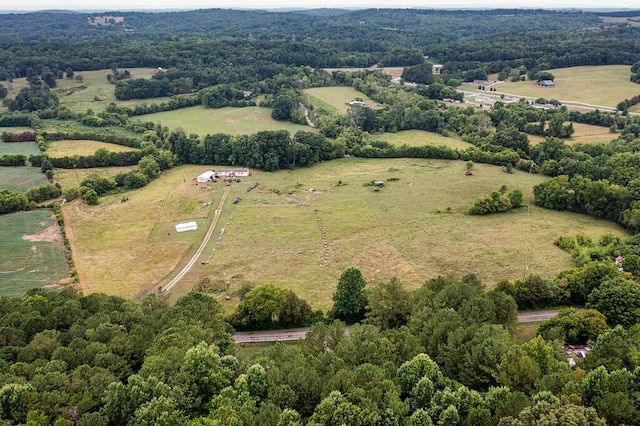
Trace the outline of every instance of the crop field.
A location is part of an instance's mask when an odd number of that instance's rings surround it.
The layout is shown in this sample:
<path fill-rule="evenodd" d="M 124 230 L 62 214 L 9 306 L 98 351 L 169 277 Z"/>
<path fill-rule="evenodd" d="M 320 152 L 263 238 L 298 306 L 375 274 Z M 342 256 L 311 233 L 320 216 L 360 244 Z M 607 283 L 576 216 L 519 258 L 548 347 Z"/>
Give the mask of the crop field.
<path fill-rule="evenodd" d="M 62 188 L 67 188 L 73 186 L 79 186 L 82 181 L 88 176 L 92 174 L 97 174 L 104 177 L 109 177 L 114 176 L 120 173 L 127 173 L 138 166 L 125 166 L 123 167 L 111 167 L 99 168 L 77 169 L 63 169 L 59 168 L 55 169 L 54 180 L 55 182 L 60 184 Z"/>
<path fill-rule="evenodd" d="M 34 186 L 40 186 L 49 182 L 39 168 L 35 167 L 18 167 L 0 166 L 0 189 L 6 189 L 23 192 Z"/>
<path fill-rule="evenodd" d="M 318 88 L 304 89 L 304 94 L 311 98 L 312 104 L 316 99 L 320 101 L 320 105 L 324 106 L 328 105 L 336 111 L 340 113 L 346 113 L 349 107 L 348 102 L 355 100 L 356 98 L 360 98 L 365 102 L 365 106 L 373 108 L 382 107 L 364 94 L 351 87 L 322 87 Z"/>
<path fill-rule="evenodd" d="M 173 298 L 205 282 L 217 291 L 228 310 L 237 303 L 236 293 L 242 286 L 272 283 L 295 291 L 315 308 L 328 308 L 341 271 L 351 266 L 359 267 L 372 286 L 396 276 L 409 288 L 416 288 L 426 279 L 448 273 L 458 274 L 475 273 L 490 287 L 500 280 L 522 277 L 526 263 L 530 273 L 550 277 L 573 264 L 569 255 L 552 244 L 558 236 L 582 232 L 596 239 L 604 233 L 626 234 L 619 226 L 582 215 L 545 210 L 532 206 L 529 216 L 526 208 L 489 216 L 471 216 L 464 214 L 475 199 L 505 184 L 511 189 L 520 188 L 531 200 L 532 186 L 546 178 L 521 172 L 508 175 L 495 166 L 477 165 L 473 176 L 465 176 L 465 162 L 410 159 L 368 160 L 349 158 L 325 163 L 309 168 L 268 173 L 259 172 L 228 188 L 218 184 L 196 185 L 192 179 L 204 169 L 192 166 L 169 170 L 147 187 L 128 193 L 129 201 L 121 203 L 118 196 L 103 199 L 100 206 L 92 207 L 75 202 L 67 205 L 80 253 L 79 264 L 85 268 L 89 289 L 128 297 L 167 282 L 172 268 L 185 263 L 185 254 L 195 249 L 191 243 L 200 240 L 200 234 L 179 237 L 170 227 L 179 221 L 210 218 L 224 190 L 229 193 L 212 240 L 189 273 L 172 291 Z M 376 191 L 369 183 L 373 180 L 383 180 L 387 183 Z M 250 182 L 260 182 L 256 190 L 245 192 Z M 203 219 L 196 233 L 203 233 L 208 221 Z M 235 197 L 242 197 L 238 204 L 231 203 Z"/>
<path fill-rule="evenodd" d="M 21 154 L 27 156 L 32 155 L 36 155 L 40 154 L 40 150 L 35 142 L 0 142 L 0 156 L 7 154 Z"/>
<path fill-rule="evenodd" d="M 48 156 L 55 158 L 67 156 L 78 155 L 82 156 L 91 155 L 98 149 L 103 148 L 111 152 L 122 152 L 135 151 L 138 149 L 116 144 L 90 140 L 63 140 L 50 142 L 47 151 Z"/>
<path fill-rule="evenodd" d="M 534 81 L 514 82 L 506 82 L 494 86 L 498 94 L 502 93 L 536 98 L 541 97 L 548 99 L 557 99 L 561 101 L 570 101 L 608 107 L 614 107 L 621 101 L 636 95 L 640 93 L 640 85 L 629 81 L 630 71 L 630 65 L 608 65 L 606 66 L 585 66 L 556 69 L 550 70 L 555 77 L 555 87 L 540 87 Z"/>
<path fill-rule="evenodd" d="M 14 213 L 0 216 L 0 296 L 17 296 L 22 295 L 30 289 L 59 283 L 67 278 L 68 268 L 64 253 L 60 231 L 52 212 L 48 210 L 34 210 L 36 211 Z"/>
<path fill-rule="evenodd" d="M 617 138 L 618 135 L 610 133 L 607 127 L 598 126 L 574 122 L 573 125 L 575 132 L 571 138 L 564 139 L 565 144 L 570 145 L 585 143 L 585 144 L 592 143 L 607 143 Z M 527 135 L 532 146 L 544 141 L 544 137 L 535 135 Z"/>
<path fill-rule="evenodd" d="M 286 130 L 293 134 L 300 130 L 309 131 L 314 131 L 314 128 L 285 121 L 277 121 L 272 118 L 270 108 L 253 107 L 208 109 L 203 106 L 194 106 L 173 111 L 169 111 L 150 114 L 140 116 L 139 119 L 143 121 L 159 122 L 172 129 L 182 128 L 188 134 L 193 133 L 203 136 L 207 134 L 223 133 L 240 135 L 245 134 L 253 134 L 265 130 Z"/>
<path fill-rule="evenodd" d="M 373 140 L 385 141 L 397 146 L 422 146 L 426 145 L 441 146 L 458 149 L 465 149 L 473 145 L 459 139 L 446 137 L 436 133 L 419 130 L 408 130 L 395 133 L 386 133 L 372 136 Z"/>

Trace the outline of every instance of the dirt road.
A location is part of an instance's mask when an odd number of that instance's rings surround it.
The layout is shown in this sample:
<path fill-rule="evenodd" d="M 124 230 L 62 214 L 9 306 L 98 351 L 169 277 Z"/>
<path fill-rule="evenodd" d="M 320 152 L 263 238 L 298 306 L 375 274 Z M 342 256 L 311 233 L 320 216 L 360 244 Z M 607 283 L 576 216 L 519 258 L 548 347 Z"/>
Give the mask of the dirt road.
<path fill-rule="evenodd" d="M 196 252 L 190 260 L 183 268 L 168 284 L 163 287 L 163 292 L 167 292 L 185 276 L 196 262 L 204 250 L 210 239 L 216 227 L 226 199 L 229 191 L 229 189 L 225 188 L 214 214 L 214 217 L 200 246 Z"/>

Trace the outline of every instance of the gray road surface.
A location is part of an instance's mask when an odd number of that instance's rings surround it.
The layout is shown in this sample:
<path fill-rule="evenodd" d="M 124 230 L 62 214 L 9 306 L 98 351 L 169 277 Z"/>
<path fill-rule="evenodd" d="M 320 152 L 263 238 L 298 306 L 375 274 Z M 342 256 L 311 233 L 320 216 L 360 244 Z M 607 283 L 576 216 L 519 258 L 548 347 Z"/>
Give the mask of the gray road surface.
<path fill-rule="evenodd" d="M 234 339 L 236 343 L 252 343 L 269 342 L 303 340 L 310 329 L 306 328 L 301 329 L 272 330 L 266 331 L 240 332 L 234 334 Z M 546 311 L 531 311 L 518 313 L 518 323 L 538 322 L 547 320 L 557 315 L 559 310 L 548 310 Z"/>

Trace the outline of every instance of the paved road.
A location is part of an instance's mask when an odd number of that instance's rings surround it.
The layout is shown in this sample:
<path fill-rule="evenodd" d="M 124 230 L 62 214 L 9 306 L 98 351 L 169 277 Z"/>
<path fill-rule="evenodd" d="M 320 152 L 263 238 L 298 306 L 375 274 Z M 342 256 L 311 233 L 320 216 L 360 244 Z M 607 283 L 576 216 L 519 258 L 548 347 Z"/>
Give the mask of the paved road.
<path fill-rule="evenodd" d="M 309 328 L 302 328 L 300 329 L 274 330 L 265 331 L 239 332 L 234 334 L 234 339 L 236 343 L 250 343 L 269 342 L 286 341 L 301 340 L 305 338 Z M 559 310 L 549 310 L 545 311 L 538 311 L 522 312 L 518 313 L 518 323 L 538 322 L 547 320 L 557 315 Z"/>
<path fill-rule="evenodd" d="M 163 287 L 163 292 L 167 292 L 185 276 L 196 262 L 208 243 L 215 229 L 225 201 L 229 191 L 226 187 L 215 211 L 214 217 L 208 230 L 200 246 L 197 251 L 191 259 L 185 266 L 168 284 Z"/>

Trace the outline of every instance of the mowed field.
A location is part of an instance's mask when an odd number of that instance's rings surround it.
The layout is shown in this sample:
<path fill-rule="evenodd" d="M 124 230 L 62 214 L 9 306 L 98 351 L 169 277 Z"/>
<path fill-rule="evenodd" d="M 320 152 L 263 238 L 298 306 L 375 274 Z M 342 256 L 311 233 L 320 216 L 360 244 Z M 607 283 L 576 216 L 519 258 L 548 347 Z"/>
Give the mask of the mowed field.
<path fill-rule="evenodd" d="M 138 149 L 116 144 L 90 140 L 62 140 L 50 142 L 47 151 L 47 155 L 54 158 L 76 155 L 85 156 L 94 154 L 96 150 L 103 148 L 111 152 L 124 152 L 135 151 Z"/>
<path fill-rule="evenodd" d="M 609 107 L 614 107 L 621 101 L 636 95 L 640 93 L 640 85 L 630 81 L 630 65 L 608 65 L 604 66 L 583 66 L 549 70 L 555 75 L 555 87 L 540 87 L 534 81 L 514 82 L 506 82 L 494 86 L 498 94 L 502 93 L 536 98 L 541 97 L 548 99 L 557 99 L 561 101 L 570 101 Z"/>
<path fill-rule="evenodd" d="M 583 143 L 607 143 L 617 138 L 618 135 L 610 133 L 607 127 L 598 126 L 574 122 L 573 125 L 575 132 L 571 138 L 564 139 L 565 144 L 572 145 Z M 545 140 L 544 137 L 535 135 L 528 135 L 529 140 L 531 145 L 535 145 Z"/>
<path fill-rule="evenodd" d="M 206 108 L 202 106 L 195 106 L 172 111 L 161 112 L 139 116 L 140 121 L 158 122 L 172 129 L 182 128 L 187 134 L 194 133 L 202 136 L 209 134 L 221 133 L 238 135 L 245 134 L 253 134 L 265 130 L 286 130 L 293 134 L 300 130 L 314 131 L 314 128 L 285 121 L 278 121 L 271 118 L 271 108 L 252 107 L 236 108 L 231 107 L 215 109 Z"/>
<path fill-rule="evenodd" d="M 404 67 L 385 67 L 375 69 L 389 75 L 393 78 L 400 78 L 403 71 Z M 325 68 L 324 70 L 330 73 L 334 71 L 352 72 L 359 71 L 366 71 L 371 70 L 368 68 Z"/>
<path fill-rule="evenodd" d="M 17 296 L 22 295 L 30 289 L 59 283 L 68 277 L 68 269 L 64 253 L 60 231 L 52 212 L 48 210 L 35 210 L 28 212 L 21 212 L 0 216 L 0 295 L 7 296 Z"/>
<path fill-rule="evenodd" d="M 395 133 L 386 133 L 372 136 L 372 140 L 384 141 L 397 146 L 410 146 L 408 147 L 429 145 L 438 146 L 444 146 L 457 149 L 465 149 L 473 146 L 471 144 L 455 138 L 446 137 L 436 133 L 419 130 L 408 130 Z"/>
<path fill-rule="evenodd" d="M 322 87 L 318 88 L 314 88 L 306 89 L 302 92 L 309 97 L 312 103 L 317 104 L 321 107 L 328 107 L 339 113 L 346 113 L 349 107 L 348 102 L 355 100 L 356 98 L 360 98 L 365 102 L 365 106 L 373 108 L 379 108 L 382 106 L 369 98 L 364 94 L 351 87 Z"/>
<path fill-rule="evenodd" d="M 23 192 L 34 186 L 40 186 L 49 182 L 39 168 L 35 167 L 16 167 L 0 166 L 0 189 L 6 189 Z"/>
<path fill-rule="evenodd" d="M 27 156 L 32 155 L 36 155 L 40 154 L 40 150 L 35 142 L 0 142 L 0 156 L 7 154 L 19 154 Z"/>
<path fill-rule="evenodd" d="M 220 198 L 218 192 L 224 185 L 214 187 L 195 183 L 194 178 L 208 168 L 201 166 L 184 166 L 161 173 L 163 175 L 142 189 L 127 192 L 128 201 L 121 202 L 122 194 L 100 198 L 100 206 L 88 206 L 76 200 L 63 206 L 70 218 L 70 222 L 79 252 L 79 258 L 75 259 L 77 268 L 81 268 L 90 292 L 102 292 L 127 297 L 134 297 L 144 289 L 148 289 L 172 271 L 194 243 L 204 235 L 207 220 L 211 207 L 202 205 Z M 173 227 L 176 223 L 194 220 L 201 224 L 198 231 L 178 235 Z M 71 171 L 64 171 L 60 181 L 68 182 L 81 177 L 72 176 Z M 104 173 L 115 173 L 114 167 Z"/>
<path fill-rule="evenodd" d="M 223 191 L 229 191 L 214 237 L 189 273 L 171 292 L 175 298 L 205 281 L 222 290 L 218 295 L 229 310 L 237 303 L 237 292 L 242 286 L 272 283 L 295 291 L 315 308 L 328 308 L 340 274 L 349 266 L 360 267 L 371 286 L 396 276 L 409 288 L 415 288 L 429 278 L 450 273 L 461 275 L 474 272 L 490 287 L 500 280 L 522 277 L 525 265 L 529 263 L 529 273 L 550 277 L 572 265 L 570 256 L 552 244 L 558 236 L 582 232 L 596 239 L 606 232 L 625 235 L 621 227 L 582 215 L 532 208 L 529 217 L 526 208 L 490 216 L 471 216 L 464 214 L 475 199 L 505 184 L 511 189 L 520 188 L 530 200 L 533 186 L 545 178 L 520 172 L 508 175 L 495 166 L 477 165 L 473 177 L 465 176 L 465 163 L 460 161 L 405 159 L 369 160 L 350 158 L 321 164 L 311 168 L 270 173 L 259 172 L 228 188 L 218 184 L 196 185 L 191 179 L 205 169 L 192 166 L 182 167 L 169 171 L 145 188 L 128 193 L 129 201 L 121 203 L 118 196 L 101 200 L 101 206 L 91 207 L 75 202 L 67 206 L 90 291 L 130 296 L 167 283 L 173 267 L 186 263 L 185 254 L 194 250 L 201 238 Z M 174 233 L 171 227 L 180 220 L 198 220 L 199 229 L 188 237 Z M 374 180 L 386 180 L 385 186 L 377 191 L 367 184 Z M 246 189 L 251 182 L 260 182 L 259 186 L 247 194 Z M 231 203 L 235 197 L 242 197 L 238 204 Z"/>

